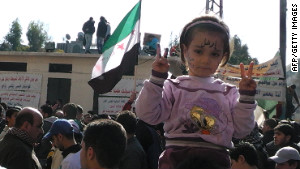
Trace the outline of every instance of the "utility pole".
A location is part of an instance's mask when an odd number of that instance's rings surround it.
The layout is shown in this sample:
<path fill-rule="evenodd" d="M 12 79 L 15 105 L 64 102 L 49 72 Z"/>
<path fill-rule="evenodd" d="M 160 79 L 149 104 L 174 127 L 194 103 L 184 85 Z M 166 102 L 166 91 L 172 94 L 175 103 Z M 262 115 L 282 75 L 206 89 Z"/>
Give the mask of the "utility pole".
<path fill-rule="evenodd" d="M 287 0 L 280 0 L 280 55 L 282 63 L 284 76 L 283 80 L 286 82 L 287 77 L 286 76 L 286 16 L 287 4 Z M 286 107 L 287 103 L 284 101 L 286 103 L 282 105 L 285 107 L 282 111 L 283 116 L 286 117 Z M 286 90 L 285 91 L 286 96 L 288 94 Z M 286 86 L 285 89 L 287 88 Z"/>
<path fill-rule="evenodd" d="M 223 0 L 219 0 L 219 4 L 214 0 L 206 0 L 206 14 L 208 14 L 210 12 L 214 12 L 215 14 L 219 14 L 220 18 L 223 18 Z M 214 8 L 215 5 L 217 9 Z"/>
<path fill-rule="evenodd" d="M 285 80 L 286 78 L 286 19 L 287 1 L 285 0 L 280 0 L 280 54 L 282 62 L 283 69 Z"/>

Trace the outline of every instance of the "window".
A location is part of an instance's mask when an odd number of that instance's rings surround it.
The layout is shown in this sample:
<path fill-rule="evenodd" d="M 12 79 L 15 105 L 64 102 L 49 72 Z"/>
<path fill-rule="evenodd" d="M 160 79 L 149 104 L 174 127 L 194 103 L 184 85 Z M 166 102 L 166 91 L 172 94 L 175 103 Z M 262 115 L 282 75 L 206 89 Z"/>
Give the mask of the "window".
<path fill-rule="evenodd" d="M 50 63 L 49 66 L 49 72 L 55 72 L 68 73 L 72 73 L 72 64 L 56 64 Z"/>
<path fill-rule="evenodd" d="M 0 62 L 0 71 L 11 71 L 26 72 L 27 70 L 27 63 L 17 62 Z"/>

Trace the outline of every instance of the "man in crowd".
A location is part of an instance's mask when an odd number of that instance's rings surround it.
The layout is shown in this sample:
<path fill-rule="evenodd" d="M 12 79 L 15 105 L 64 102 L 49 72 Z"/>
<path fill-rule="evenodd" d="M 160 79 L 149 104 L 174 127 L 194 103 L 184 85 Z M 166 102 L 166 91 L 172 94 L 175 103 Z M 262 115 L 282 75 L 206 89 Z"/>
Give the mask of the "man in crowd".
<path fill-rule="evenodd" d="M 266 149 L 268 153 L 269 156 L 273 156 L 279 149 L 283 147 L 290 146 L 296 149 L 300 152 L 300 148 L 294 142 L 294 129 L 291 125 L 287 124 L 278 124 L 274 129 L 274 140 L 272 141 L 266 145 Z"/>
<path fill-rule="evenodd" d="M 280 149 L 279 149 L 273 157 L 268 158 L 276 163 L 275 169 L 296 169 L 299 165 L 300 157 L 299 152 L 295 149 L 291 147 L 284 147 Z"/>
<path fill-rule="evenodd" d="M 84 133 L 84 137 L 82 143 L 82 149 L 80 155 L 81 168 L 85 169 L 100 169 L 104 168 L 111 169 L 117 167 L 123 154 L 125 150 L 126 144 L 126 133 L 123 127 L 118 123 L 112 120 L 106 119 L 102 119 L 104 120 L 99 120 L 92 122 L 88 124 Z"/>
<path fill-rule="evenodd" d="M 296 92 L 296 85 L 294 84 L 292 85 L 287 88 L 286 95 L 286 114 L 285 118 L 287 119 L 291 119 L 293 114 L 294 114 L 296 109 L 299 107 L 300 107 L 300 103 Z M 293 100 L 294 98 L 297 104 L 297 107 L 295 107 L 293 103 Z"/>
<path fill-rule="evenodd" d="M 48 133 L 44 136 L 44 139 L 51 139 L 53 143 L 53 145 L 61 151 L 62 151 L 63 160 L 61 163 L 61 168 L 71 168 L 75 169 L 76 168 L 80 169 L 80 159 L 79 161 L 80 155 L 79 150 L 82 149 L 80 145 L 76 143 L 74 136 L 74 131 L 72 125 L 68 120 L 62 119 L 57 119 L 53 124 L 51 128 Z"/>
<path fill-rule="evenodd" d="M 43 128 L 42 130 L 43 122 L 43 118 L 41 113 L 37 109 L 30 107 L 24 107 L 18 114 L 16 118 L 15 125 L 12 129 L 10 129 L 6 135 L 0 143 L 0 165 L 7 168 L 18 169 L 16 168 L 25 169 L 41 169 L 41 166 L 33 150 L 34 146 L 43 135 Z"/>
<path fill-rule="evenodd" d="M 90 47 L 92 43 L 92 37 L 95 31 L 95 25 L 94 27 L 95 20 L 94 22 L 93 17 L 90 17 L 89 20 L 84 23 L 82 30 L 84 32 L 85 42 L 86 40 L 85 49 L 85 53 L 91 53 L 90 51 Z"/>
<path fill-rule="evenodd" d="M 98 23 L 97 34 L 97 43 L 98 53 L 101 54 L 102 54 L 102 50 L 105 38 L 106 38 L 107 28 L 106 20 L 102 15 L 100 18 L 100 22 Z"/>
<path fill-rule="evenodd" d="M 263 135 L 262 142 L 263 140 L 263 145 L 265 145 L 270 142 L 273 141 L 274 131 L 274 129 L 277 125 L 277 121 L 275 119 L 271 118 L 272 119 L 266 119 L 263 124 L 262 131 Z"/>
<path fill-rule="evenodd" d="M 127 141 L 127 145 L 124 156 L 122 158 L 119 167 L 119 169 L 131 169 L 136 168 L 143 169 L 147 169 L 147 160 L 146 155 L 141 145 L 135 135 L 137 124 L 137 120 L 135 114 L 130 111 L 126 110 L 118 113 L 116 120 L 118 122 L 124 127 L 126 131 Z"/>
<path fill-rule="evenodd" d="M 232 169 L 257 169 L 258 167 L 258 157 L 257 152 L 255 148 L 252 144 L 246 142 L 235 146 L 234 148 L 230 150 L 230 155 L 232 167 Z"/>

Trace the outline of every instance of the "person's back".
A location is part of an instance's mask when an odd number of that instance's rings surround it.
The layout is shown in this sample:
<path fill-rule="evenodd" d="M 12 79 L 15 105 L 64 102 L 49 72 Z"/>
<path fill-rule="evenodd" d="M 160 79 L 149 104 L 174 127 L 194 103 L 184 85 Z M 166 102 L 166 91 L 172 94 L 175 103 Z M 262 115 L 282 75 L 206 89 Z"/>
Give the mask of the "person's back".
<path fill-rule="evenodd" d="M 151 126 L 143 121 L 139 119 L 137 123 L 136 136 L 143 148 L 146 154 L 147 158 L 148 168 L 151 169 L 157 169 L 158 167 L 158 161 L 159 157 L 163 150 L 162 145 L 162 141 L 158 133 L 154 128 L 155 127 Z"/>
<path fill-rule="evenodd" d="M 102 50 L 105 38 L 106 38 L 107 28 L 106 20 L 102 15 L 100 18 L 100 21 L 98 25 L 97 32 L 97 43 L 98 53 L 101 54 L 102 54 Z"/>
<path fill-rule="evenodd" d="M 146 155 L 143 149 L 138 140 L 134 137 L 127 140 L 127 144 L 124 155 L 121 160 L 119 165 L 119 169 L 135 169 L 133 168 L 147 169 L 147 164 Z"/>
<path fill-rule="evenodd" d="M 146 155 L 143 149 L 143 148 L 135 136 L 136 126 L 137 121 L 136 120 L 136 116 L 130 111 L 126 110 L 118 113 L 116 120 L 118 122 L 125 128 L 127 135 L 127 146 L 125 150 L 125 152 L 120 162 L 119 169 L 131 169 L 136 168 L 143 169 L 147 169 L 147 162 Z"/>
<path fill-rule="evenodd" d="M 89 20 L 85 22 L 82 29 L 85 34 L 93 34 L 95 31 L 94 23 L 93 18 L 90 18 Z"/>
<path fill-rule="evenodd" d="M 82 29 L 85 35 L 84 34 L 85 41 L 85 45 L 84 43 L 85 49 L 85 53 L 91 53 L 90 51 L 90 47 L 92 43 L 92 37 L 95 31 L 95 27 L 94 24 L 95 22 L 91 16 L 90 19 L 86 22 L 84 24 Z"/>
<path fill-rule="evenodd" d="M 101 19 L 99 23 L 98 24 L 97 33 L 97 37 L 105 38 L 106 37 L 107 29 L 107 25 L 104 19 Z"/>

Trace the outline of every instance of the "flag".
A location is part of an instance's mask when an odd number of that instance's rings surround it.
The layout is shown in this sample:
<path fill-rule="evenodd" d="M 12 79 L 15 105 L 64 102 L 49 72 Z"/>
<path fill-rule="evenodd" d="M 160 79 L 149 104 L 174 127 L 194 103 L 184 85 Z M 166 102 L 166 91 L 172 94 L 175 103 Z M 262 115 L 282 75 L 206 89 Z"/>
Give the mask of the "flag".
<path fill-rule="evenodd" d="M 103 53 L 98 60 L 95 65 L 92 72 L 92 79 L 88 83 L 94 90 L 97 94 L 103 94 L 111 91 L 118 82 L 122 79 L 122 75 L 133 69 L 137 62 L 137 58 L 139 53 L 140 43 L 139 35 L 140 33 L 139 29 L 140 19 L 141 1 L 139 1 L 123 19 L 108 40 L 104 45 L 102 51 Z"/>

